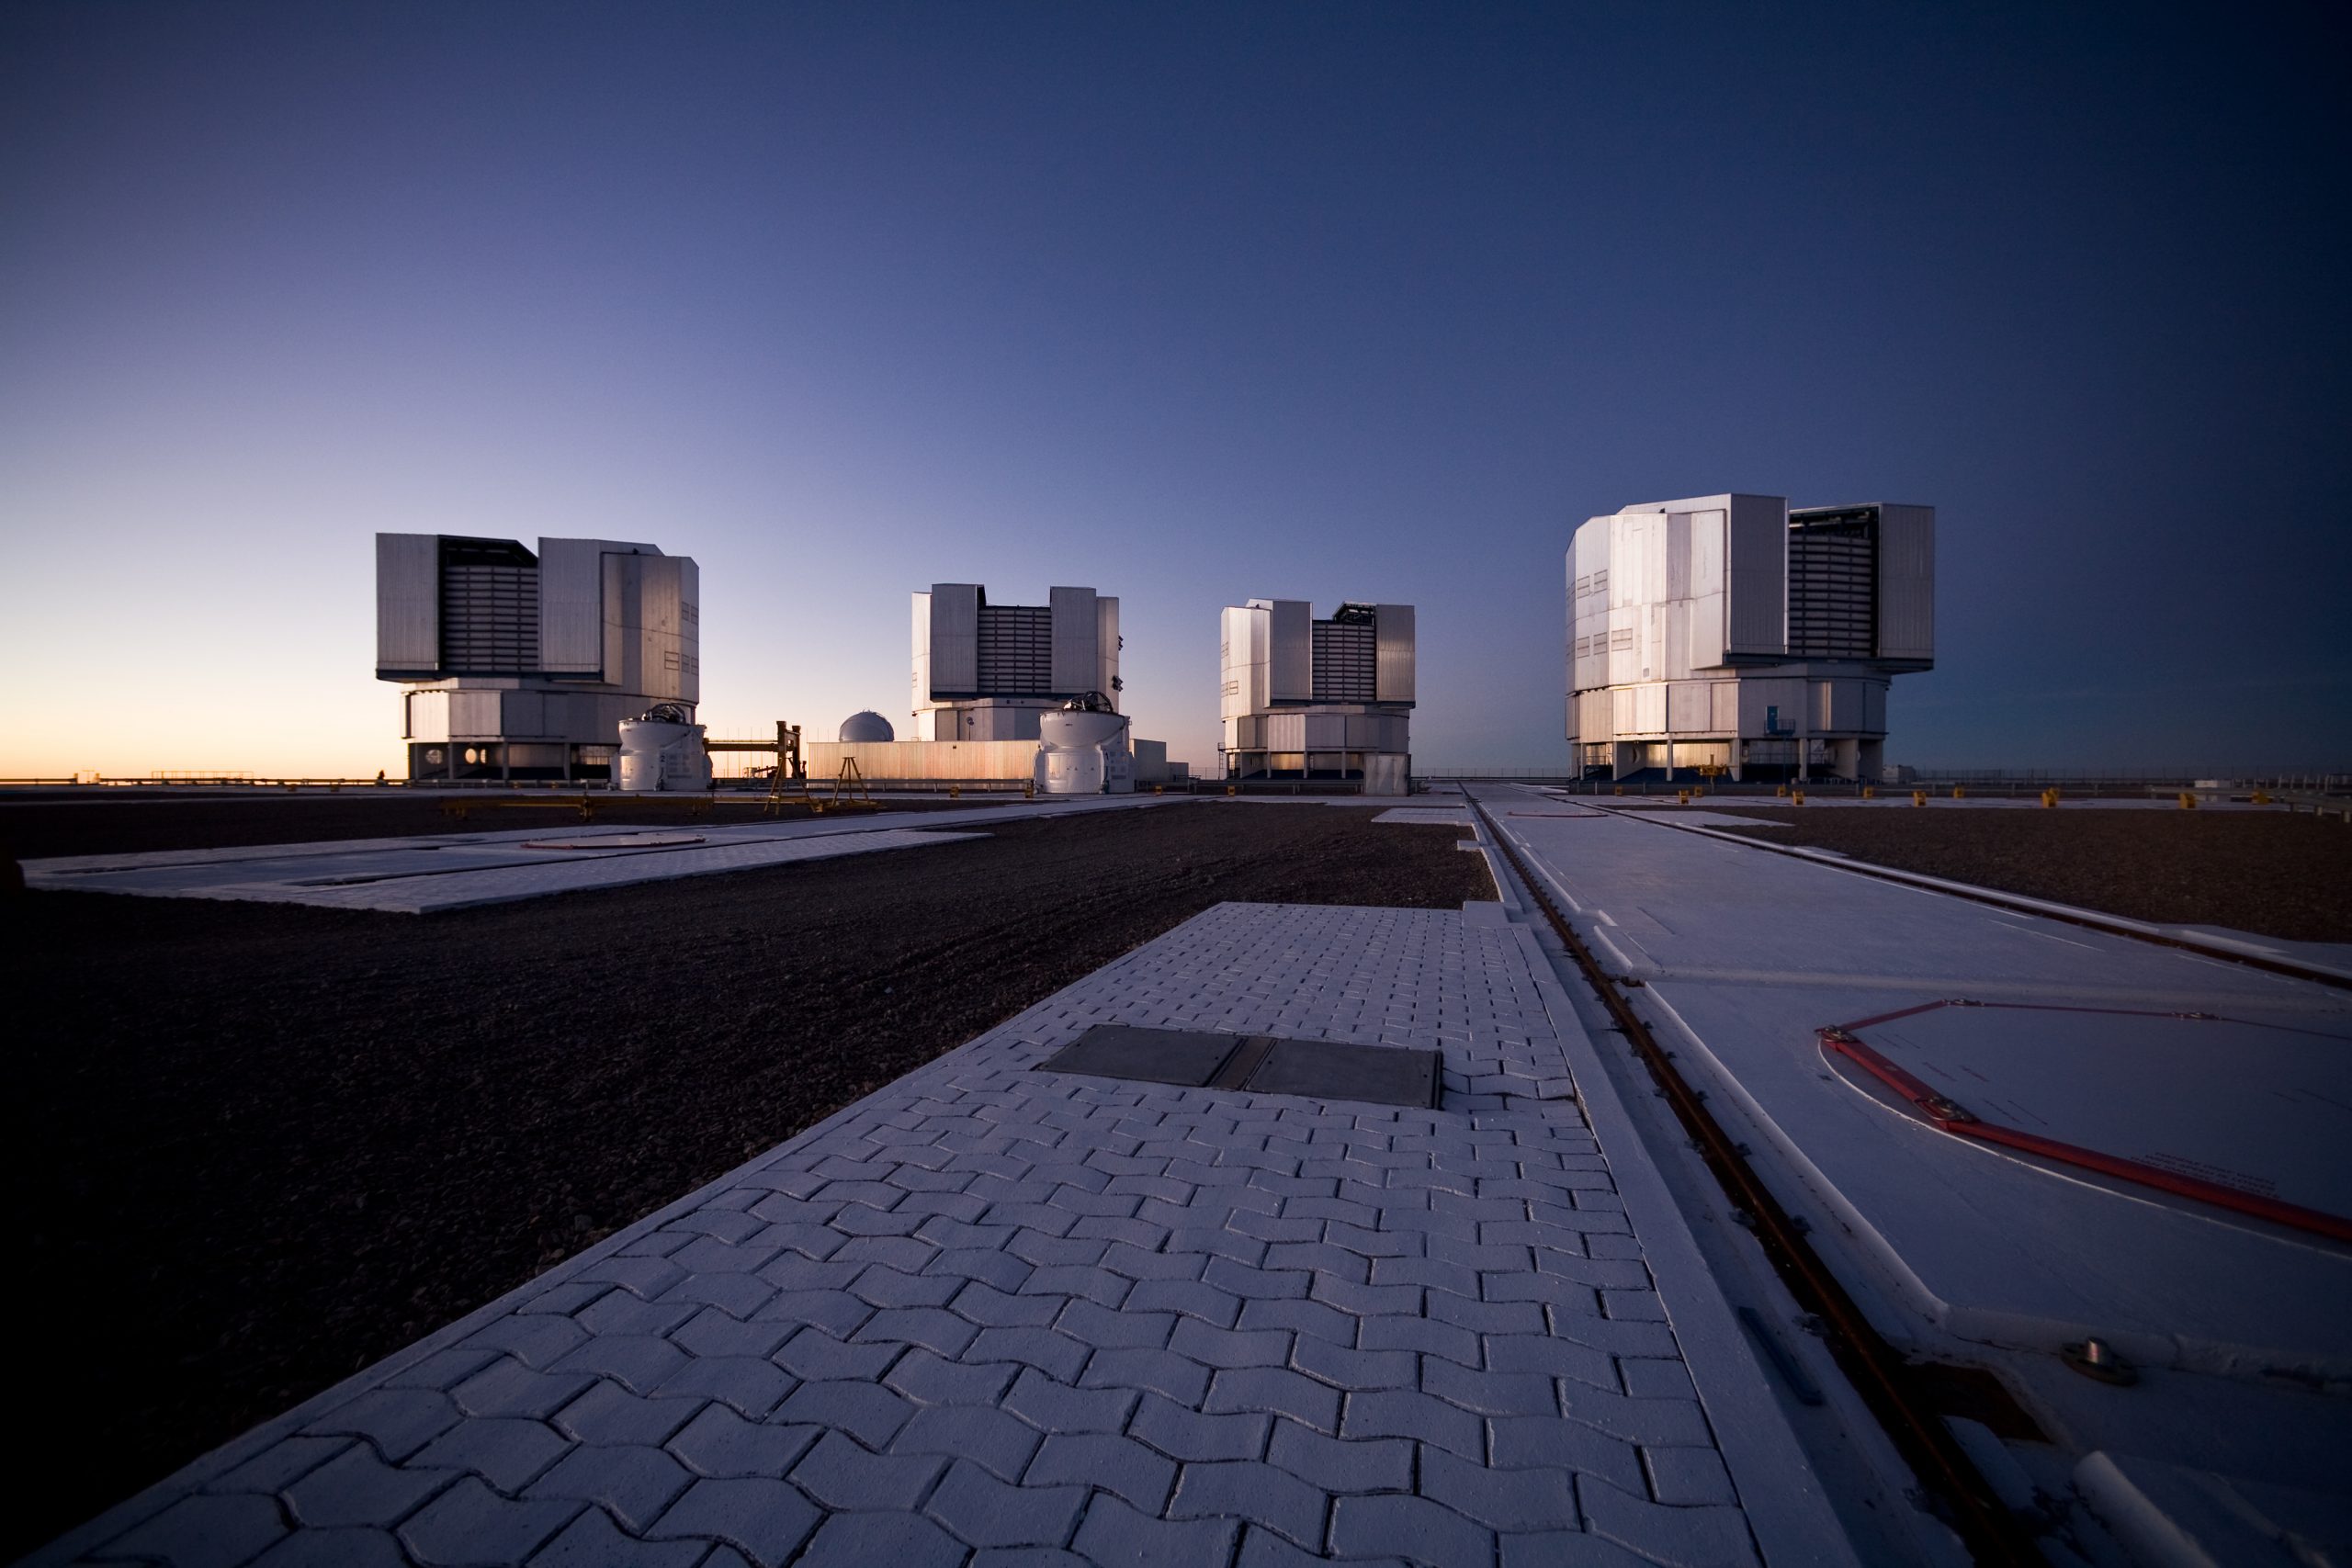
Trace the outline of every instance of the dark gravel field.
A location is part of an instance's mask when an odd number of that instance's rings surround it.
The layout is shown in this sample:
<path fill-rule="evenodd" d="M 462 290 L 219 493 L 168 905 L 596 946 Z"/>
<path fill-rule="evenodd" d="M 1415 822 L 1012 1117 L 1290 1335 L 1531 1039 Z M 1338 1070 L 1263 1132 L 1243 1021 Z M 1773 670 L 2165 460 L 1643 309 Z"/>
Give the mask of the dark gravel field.
<path fill-rule="evenodd" d="M 2291 941 L 2352 942 L 2352 824 L 2306 814 L 2098 808 L 1958 809 L 1744 807 L 1711 797 L 1705 808 L 1789 825 L 1744 831 L 1761 841 L 1832 849 L 1862 861 L 2164 924 L 2214 925 Z"/>
<path fill-rule="evenodd" d="M 0 1550 L 13 1556 L 251 1426 L 471 1309 L 1218 901 L 1238 900 L 1447 908 L 1495 895 L 1480 858 L 1456 851 L 1457 829 L 1371 825 L 1367 808 L 1190 803 L 1054 821 L 990 826 L 987 840 L 418 917 L 60 892 L 12 896 L 4 969 L 17 1020 L 8 1156 L 19 1291 L 43 1315 L 25 1335 L 18 1429 L 29 1436 Z M 20 854 L 271 841 L 401 831 L 379 813 L 424 802 L 99 806 L 108 823 L 9 807 Z"/>

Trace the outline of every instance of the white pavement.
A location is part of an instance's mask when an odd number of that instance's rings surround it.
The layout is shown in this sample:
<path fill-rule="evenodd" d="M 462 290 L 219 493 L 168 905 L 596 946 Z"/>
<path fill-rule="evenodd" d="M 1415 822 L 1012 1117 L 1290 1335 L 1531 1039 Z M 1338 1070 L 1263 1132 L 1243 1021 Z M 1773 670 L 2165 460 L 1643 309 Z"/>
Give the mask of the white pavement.
<path fill-rule="evenodd" d="M 995 823 L 1175 803 L 1147 795 L 1044 801 L 937 813 L 836 816 L 783 822 L 712 826 L 689 821 L 658 827 L 592 824 L 368 840 L 42 859 L 23 863 L 27 886 L 39 889 L 298 904 L 334 908 L 424 913 L 580 891 L 948 842 L 981 836 L 967 829 Z"/>
<path fill-rule="evenodd" d="M 2015 1006 L 1938 1010 L 1862 1032 L 1869 1042 L 1967 1107 L 2049 1137 L 2346 1215 L 2352 1199 L 2352 996 L 2345 991 L 1667 826 L 1638 813 L 1553 816 L 1575 808 L 1531 791 L 1487 789 L 1480 794 L 1611 970 L 1643 983 L 1632 996 L 1736 1130 L 1758 1145 L 1781 1197 L 1813 1227 L 1890 1339 L 1930 1354 L 1997 1365 L 2023 1388 L 2064 1451 L 2113 1454 L 2340 1495 L 2352 1441 L 2352 1247 L 2319 1235 L 2078 1168 L 1956 1138 L 1900 1110 L 1822 1050 L 1815 1032 L 1946 998 Z M 2090 1334 L 2108 1338 L 2144 1370 L 2137 1388 L 2112 1389 L 2066 1371 L 2055 1352 Z"/>
<path fill-rule="evenodd" d="M 53 1545 L 37 1562 L 765 1564 L 1275 1564 L 1329 1559 L 1437 1564 L 1679 1563 L 1850 1561 L 1826 1504 L 1708 1280 L 1658 1286 L 1646 1250 L 1688 1235 L 1629 1213 L 1612 1170 L 1639 1147 L 1601 1149 L 1577 1100 L 1569 1064 L 1592 1053 L 1529 931 L 1489 904 L 1452 912 L 1223 904 L 522 1289 L 228 1446 Z M 1030 1069 L 1097 1021 L 1442 1048 L 1443 1108 L 1403 1110 L 1091 1079 Z"/>

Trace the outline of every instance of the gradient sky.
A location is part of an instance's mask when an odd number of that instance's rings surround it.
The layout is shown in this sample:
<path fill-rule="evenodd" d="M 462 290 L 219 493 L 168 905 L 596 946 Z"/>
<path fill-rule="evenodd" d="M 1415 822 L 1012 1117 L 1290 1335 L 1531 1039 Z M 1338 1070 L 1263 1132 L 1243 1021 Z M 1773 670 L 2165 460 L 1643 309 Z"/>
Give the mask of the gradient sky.
<path fill-rule="evenodd" d="M 1128 711 L 1196 765 L 1215 755 L 1218 606 L 1254 595 L 1418 604 L 1422 765 L 1561 766 L 1563 550 L 1577 521 L 1631 502 L 1726 490 L 1939 506 L 1939 670 L 1895 682 L 1888 758 L 1928 765 L 2352 765 L 2352 286 L 2344 44 L 2319 6 L 1505 6 L 37 5 L 0 10 L 0 776 L 211 768 L 319 774 L 401 770 L 395 688 L 373 681 L 373 532 L 644 538 L 702 564 L 706 722 L 725 734 L 907 708 L 909 591 L 967 580 L 1014 604 L 1073 582 L 1123 597 Z"/>

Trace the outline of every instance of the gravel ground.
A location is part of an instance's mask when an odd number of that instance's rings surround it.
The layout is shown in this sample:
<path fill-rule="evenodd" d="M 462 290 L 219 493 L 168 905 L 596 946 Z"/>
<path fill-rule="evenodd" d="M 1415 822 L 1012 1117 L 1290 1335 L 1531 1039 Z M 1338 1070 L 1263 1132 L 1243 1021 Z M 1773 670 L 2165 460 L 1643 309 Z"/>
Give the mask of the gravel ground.
<path fill-rule="evenodd" d="M 23 1453 L 2 1549 L 11 1556 L 718 1175 L 1215 903 L 1230 900 L 1449 908 L 1495 895 L 1480 858 L 1456 851 L 1457 829 L 1370 825 L 1370 809 L 1203 803 L 990 828 L 988 840 L 419 917 L 70 893 L 16 894 L 18 936 L 0 961 L 21 1021 L 9 1155 L 19 1279 L 50 1311 L 18 1381 Z M 334 834 L 311 802 L 281 803 L 281 838 L 259 812 L 149 804 L 116 811 L 137 845 L 190 847 L 399 830 L 335 801 Z M 99 852 L 132 845 L 23 806 L 9 810 L 25 852 Z"/>
<path fill-rule="evenodd" d="M 2352 943 L 2352 827 L 2339 819 L 2272 812 L 2201 812 L 2081 807 L 2050 810 L 1743 807 L 1710 797 L 1704 808 L 1788 825 L 1781 828 L 1741 830 L 1761 841 L 1832 849 L 1862 861 L 2159 923 L 2219 926 L 2291 941 Z"/>

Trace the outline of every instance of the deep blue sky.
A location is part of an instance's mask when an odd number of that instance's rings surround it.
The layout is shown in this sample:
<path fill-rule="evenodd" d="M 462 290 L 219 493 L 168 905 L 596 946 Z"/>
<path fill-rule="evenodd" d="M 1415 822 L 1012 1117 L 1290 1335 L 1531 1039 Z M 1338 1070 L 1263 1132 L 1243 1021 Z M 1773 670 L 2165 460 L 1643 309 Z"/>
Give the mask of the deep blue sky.
<path fill-rule="evenodd" d="M 1558 7 L 16 4 L 0 12 L 1 774 L 185 767 L 356 771 L 398 761 L 392 693 L 371 680 L 373 531 L 644 537 L 703 564 L 707 720 L 723 733 L 906 708 L 909 590 L 960 579 L 1018 603 L 1070 581 L 1124 597 L 1130 711 L 1199 764 L 1214 751 L 1217 607 L 1255 594 L 1419 604 L 1422 763 L 1543 765 L 1560 761 L 1562 552 L 1577 521 L 1626 503 L 1728 489 L 1939 507 L 1939 669 L 1897 682 L 1889 758 L 1929 764 L 2302 766 L 2351 761 L 2352 305 L 2347 305 L 2346 51 L 2316 6 L 1562 6 Z"/>

